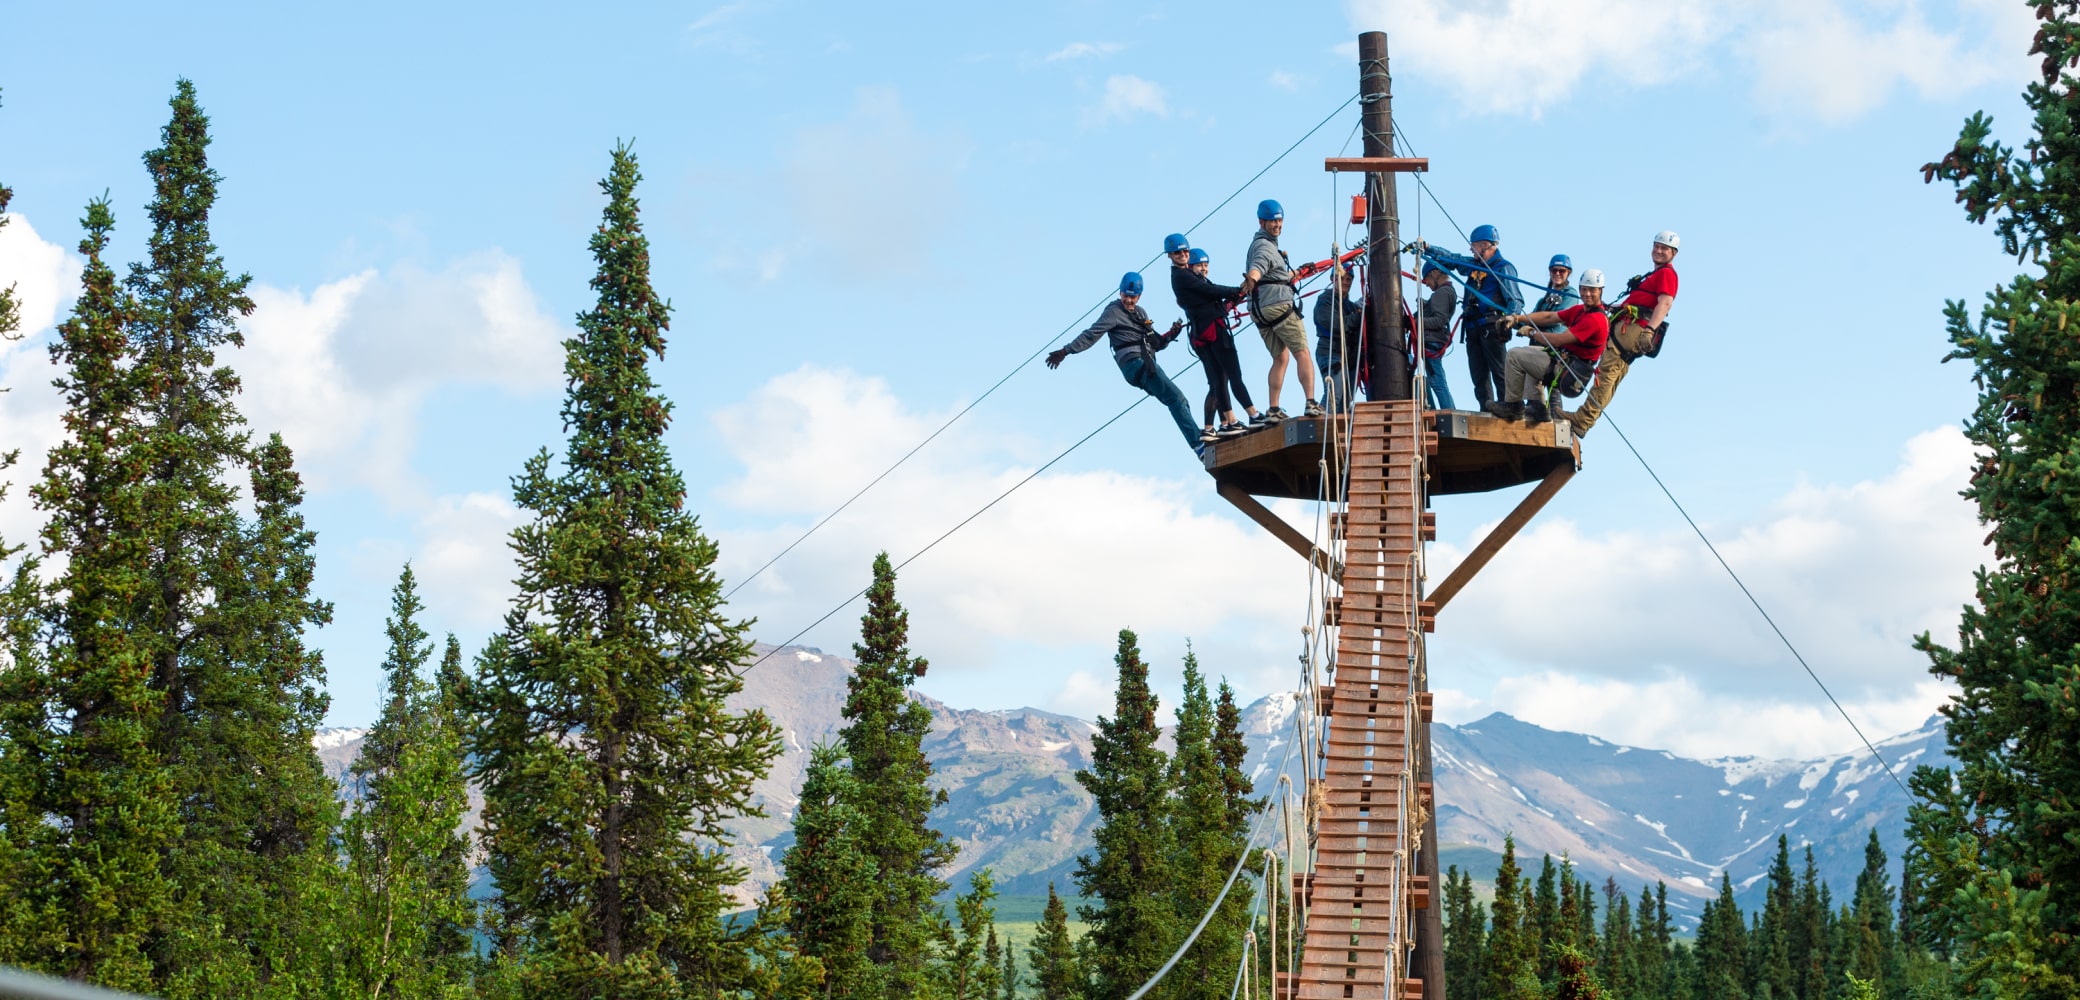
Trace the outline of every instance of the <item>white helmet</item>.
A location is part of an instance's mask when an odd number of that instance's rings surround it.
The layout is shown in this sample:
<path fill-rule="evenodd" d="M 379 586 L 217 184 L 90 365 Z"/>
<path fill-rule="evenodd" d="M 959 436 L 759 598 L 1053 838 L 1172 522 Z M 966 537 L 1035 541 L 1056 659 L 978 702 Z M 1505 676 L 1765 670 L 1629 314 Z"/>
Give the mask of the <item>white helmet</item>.
<path fill-rule="evenodd" d="M 1680 240 L 1678 234 L 1673 231 L 1661 231 L 1654 238 L 1653 243 L 1660 245 L 1664 245 L 1674 250 L 1680 250 Z"/>
<path fill-rule="evenodd" d="M 1592 269 L 1585 270 L 1579 280 L 1579 286 L 1584 289 L 1591 288 L 1601 289 L 1605 287 L 1605 277 L 1601 269 Z"/>

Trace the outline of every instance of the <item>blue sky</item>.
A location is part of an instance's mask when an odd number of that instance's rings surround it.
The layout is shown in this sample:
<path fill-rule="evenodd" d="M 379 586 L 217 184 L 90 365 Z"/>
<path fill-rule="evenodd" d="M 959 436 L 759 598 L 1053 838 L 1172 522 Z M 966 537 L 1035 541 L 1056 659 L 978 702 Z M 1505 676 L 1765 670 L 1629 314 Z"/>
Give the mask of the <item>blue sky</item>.
<path fill-rule="evenodd" d="M 733 584 L 1075 318 L 1355 90 L 1355 33 L 1389 30 L 1400 126 L 1434 168 L 1427 182 L 1460 226 L 1493 222 L 1527 274 L 1558 250 L 1620 278 L 1644 269 L 1651 233 L 1673 227 L 1685 237 L 1671 349 L 1627 380 L 1612 413 L 1871 730 L 1908 729 L 1940 699 L 1908 637 L 1950 631 L 1981 552 L 1962 486 L 1968 371 L 1942 364 L 1941 301 L 1976 297 L 2018 267 L 1917 173 L 1981 107 L 2017 138 L 2031 19 L 2008 0 L 1732 2 L 1387 0 L 1290 8 L 1273 24 L 1252 4 L 852 5 L 748 1 L 587 11 L 542 5 L 168 8 L 40 5 L 11 12 L 11 53 L 0 69 L 0 175 L 18 191 L 0 267 L 28 296 L 31 336 L 1 357 L 0 433 L 37 455 L 56 431 L 41 343 L 71 295 L 80 206 L 106 189 L 116 202 L 118 259 L 139 255 L 147 187 L 137 156 L 155 143 L 175 78 L 192 77 L 214 122 L 218 244 L 261 301 L 239 357 L 256 430 L 282 429 L 307 470 L 333 627 L 321 631 L 339 725 L 373 718 L 387 588 L 408 558 L 427 582 L 431 624 L 477 647 L 497 622 L 509 577 L 500 540 L 514 522 L 506 481 L 534 449 L 558 443 L 559 340 L 588 301 L 586 244 L 610 147 L 634 138 L 657 285 L 678 307 L 660 382 L 678 407 L 670 440 Z M 1112 632 L 1132 625 L 1171 684 L 1185 639 L 1250 697 L 1289 685 L 1305 607 L 1304 565 L 1226 508 L 1153 406 L 1137 410 L 904 573 L 918 650 L 935 661 L 925 689 L 963 707 L 1041 706 L 1089 716 L 1107 706 Z M 1447 720 L 1506 710 L 1541 723 L 1696 752 L 1829 752 L 1855 743 L 1607 430 L 1586 443 L 1585 470 L 1527 535 L 1447 612 L 1432 653 Z M 904 469 L 732 600 L 764 640 L 785 638 L 861 586 L 874 550 L 907 556 L 1133 398 L 1096 352 L 1053 372 L 1031 365 Z M 1284 200 L 1295 257 L 1327 250 L 1342 211 L 1319 160 L 1348 149 L 1350 109 L 1198 231 L 1219 275 L 1236 271 L 1259 197 Z M 1441 500 L 1436 580 L 1513 495 Z M 1444 213 L 1403 187 L 1405 233 L 1458 244 Z M 848 609 L 803 640 L 843 650 L 857 631 Z M 36 523 L 19 490 L 0 523 L 19 539 Z M 1158 279 L 1146 303 L 1160 320 L 1176 313 Z M 1257 382 L 1266 361 L 1252 340 L 1242 358 Z"/>

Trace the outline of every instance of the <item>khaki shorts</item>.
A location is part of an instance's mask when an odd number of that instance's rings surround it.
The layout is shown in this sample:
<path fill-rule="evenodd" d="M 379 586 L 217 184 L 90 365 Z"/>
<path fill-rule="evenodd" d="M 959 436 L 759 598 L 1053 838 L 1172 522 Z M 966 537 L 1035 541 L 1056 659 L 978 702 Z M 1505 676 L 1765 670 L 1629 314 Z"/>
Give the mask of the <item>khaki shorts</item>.
<path fill-rule="evenodd" d="M 1260 324 L 1259 331 L 1268 352 L 1275 358 L 1283 351 L 1289 351 L 1296 357 L 1305 358 L 1310 356 L 1306 329 L 1297 306 L 1288 310 L 1285 316 L 1268 326 Z"/>

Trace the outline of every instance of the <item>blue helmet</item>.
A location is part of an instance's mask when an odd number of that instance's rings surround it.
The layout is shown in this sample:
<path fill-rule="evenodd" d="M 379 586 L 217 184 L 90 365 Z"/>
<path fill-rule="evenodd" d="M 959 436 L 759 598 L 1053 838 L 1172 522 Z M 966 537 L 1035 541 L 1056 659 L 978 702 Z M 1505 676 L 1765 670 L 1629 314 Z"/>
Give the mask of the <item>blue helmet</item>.
<path fill-rule="evenodd" d="M 1571 271 L 1573 269 L 1571 260 L 1569 256 L 1565 254 L 1556 254 L 1551 259 L 1549 263 L 1549 269 L 1555 267 L 1566 268 Z"/>
<path fill-rule="evenodd" d="M 1164 252 L 1167 254 L 1189 249 L 1190 245 L 1186 236 L 1178 233 L 1172 233 L 1164 238 Z"/>
<path fill-rule="evenodd" d="M 1144 286 L 1142 277 L 1138 272 L 1127 272 L 1122 278 L 1119 285 L 1120 294 L 1140 296 L 1143 292 Z"/>
<path fill-rule="evenodd" d="M 1210 262 L 1210 257 L 1204 249 L 1194 248 L 1189 251 L 1188 264 L 1193 265 Z"/>
<path fill-rule="evenodd" d="M 1267 199 L 1260 202 L 1257 208 L 1257 218 L 1262 222 L 1282 220 L 1284 215 L 1282 206 L 1277 200 Z"/>
<path fill-rule="evenodd" d="M 1499 233 L 1493 225 L 1484 224 L 1475 227 L 1470 234 L 1469 242 L 1484 242 L 1499 243 Z"/>
<path fill-rule="evenodd" d="M 1434 273 L 1439 274 L 1448 274 L 1443 268 L 1432 262 L 1425 261 L 1421 274 L 1424 279 Z"/>

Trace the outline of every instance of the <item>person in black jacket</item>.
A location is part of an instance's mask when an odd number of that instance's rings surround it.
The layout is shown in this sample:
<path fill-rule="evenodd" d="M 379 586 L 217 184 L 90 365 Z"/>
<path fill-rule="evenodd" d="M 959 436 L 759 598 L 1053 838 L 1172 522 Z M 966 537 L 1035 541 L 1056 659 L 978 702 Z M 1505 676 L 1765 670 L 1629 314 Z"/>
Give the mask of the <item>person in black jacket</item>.
<path fill-rule="evenodd" d="M 1246 427 L 1236 419 L 1232 404 L 1239 401 L 1254 422 L 1262 422 L 1262 417 L 1253 404 L 1243 378 L 1228 317 L 1230 306 L 1240 301 L 1240 288 L 1213 283 L 1207 276 L 1210 269 L 1210 256 L 1201 248 L 1172 252 L 1171 282 L 1178 305 L 1186 313 L 1190 346 L 1203 365 L 1210 386 L 1203 407 L 1204 430 L 1202 440 L 1242 433 Z M 1214 424 L 1217 413 L 1222 423 Z"/>

